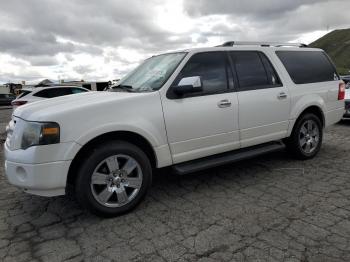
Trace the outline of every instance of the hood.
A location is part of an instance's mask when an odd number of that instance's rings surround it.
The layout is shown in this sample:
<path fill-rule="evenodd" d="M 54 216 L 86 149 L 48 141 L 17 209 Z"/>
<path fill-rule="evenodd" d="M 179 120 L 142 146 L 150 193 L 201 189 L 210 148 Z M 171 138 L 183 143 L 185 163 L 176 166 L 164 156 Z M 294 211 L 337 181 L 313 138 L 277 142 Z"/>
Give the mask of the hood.
<path fill-rule="evenodd" d="M 114 104 L 119 102 L 117 101 L 123 101 L 146 95 L 147 93 L 112 92 L 87 92 L 78 94 L 63 96 L 30 103 L 19 107 L 14 111 L 13 115 L 28 121 L 51 121 L 55 119 L 55 116 L 73 113 L 78 111 L 86 113 L 92 113 L 94 109 L 104 107 L 106 107 L 106 113 L 108 110 L 108 104 Z"/>

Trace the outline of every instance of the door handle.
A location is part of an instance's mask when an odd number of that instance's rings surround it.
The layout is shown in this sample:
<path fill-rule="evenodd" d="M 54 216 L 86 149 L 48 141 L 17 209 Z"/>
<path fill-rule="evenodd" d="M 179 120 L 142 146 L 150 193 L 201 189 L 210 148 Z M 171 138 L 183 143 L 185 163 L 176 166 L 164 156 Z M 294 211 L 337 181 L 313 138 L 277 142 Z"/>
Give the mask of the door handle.
<path fill-rule="evenodd" d="M 283 99 L 287 98 L 287 94 L 284 92 L 280 92 L 277 96 L 278 99 Z"/>
<path fill-rule="evenodd" d="M 219 108 L 223 108 L 232 106 L 231 105 L 231 103 L 228 99 L 224 99 L 224 100 L 219 101 L 217 105 L 218 105 Z"/>

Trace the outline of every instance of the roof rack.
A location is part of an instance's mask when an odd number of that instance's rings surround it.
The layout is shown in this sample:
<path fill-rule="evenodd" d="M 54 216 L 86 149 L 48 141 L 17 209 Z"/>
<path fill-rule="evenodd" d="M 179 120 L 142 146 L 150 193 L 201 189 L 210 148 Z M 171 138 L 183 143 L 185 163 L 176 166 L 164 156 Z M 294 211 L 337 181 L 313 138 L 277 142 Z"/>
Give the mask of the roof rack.
<path fill-rule="evenodd" d="M 217 47 L 226 47 L 238 45 L 252 45 L 266 47 L 285 47 L 283 46 L 290 47 L 309 47 L 305 44 L 301 43 L 288 43 L 270 42 L 260 42 L 242 41 L 229 41 L 222 44 Z"/>

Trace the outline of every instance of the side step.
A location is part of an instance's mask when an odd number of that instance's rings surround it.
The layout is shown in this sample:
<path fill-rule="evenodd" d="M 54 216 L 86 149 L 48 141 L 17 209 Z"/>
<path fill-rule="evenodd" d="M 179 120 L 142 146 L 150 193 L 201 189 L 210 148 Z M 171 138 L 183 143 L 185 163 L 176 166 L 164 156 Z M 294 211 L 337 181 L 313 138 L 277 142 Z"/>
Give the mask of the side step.
<path fill-rule="evenodd" d="M 274 152 L 279 151 L 285 148 L 285 146 L 282 142 L 276 141 L 241 149 L 210 156 L 178 164 L 177 164 L 172 167 L 175 173 L 181 175 L 199 171 L 210 168 L 231 163 L 251 158 L 262 154 Z"/>

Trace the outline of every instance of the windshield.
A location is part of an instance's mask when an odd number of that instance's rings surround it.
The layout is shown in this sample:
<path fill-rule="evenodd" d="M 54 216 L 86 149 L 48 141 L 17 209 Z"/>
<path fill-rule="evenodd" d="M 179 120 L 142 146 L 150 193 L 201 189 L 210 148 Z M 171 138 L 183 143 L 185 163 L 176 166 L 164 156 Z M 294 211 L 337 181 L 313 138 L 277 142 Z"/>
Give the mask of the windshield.
<path fill-rule="evenodd" d="M 161 88 L 175 70 L 186 54 L 185 52 L 181 52 L 177 53 L 172 53 L 160 55 L 149 58 L 146 60 L 134 70 L 119 81 L 117 85 L 113 86 L 112 89 L 123 88 L 131 92 L 147 92 L 157 90 Z"/>

